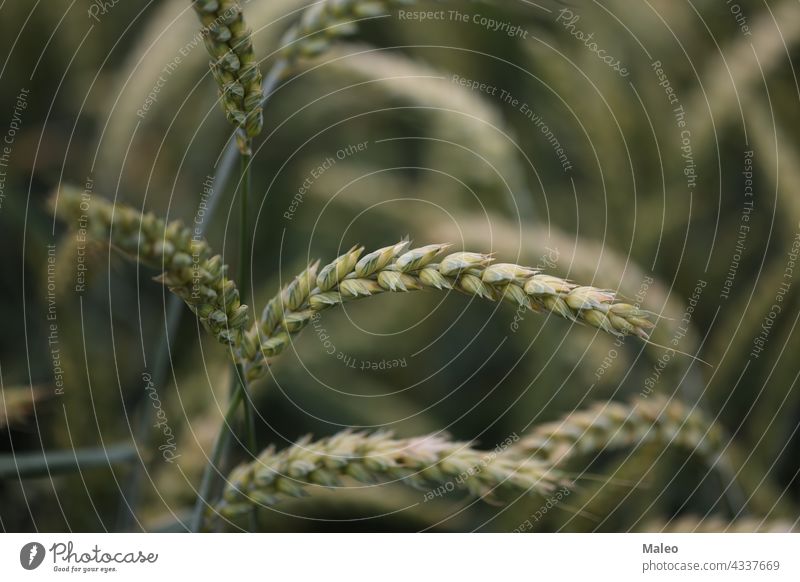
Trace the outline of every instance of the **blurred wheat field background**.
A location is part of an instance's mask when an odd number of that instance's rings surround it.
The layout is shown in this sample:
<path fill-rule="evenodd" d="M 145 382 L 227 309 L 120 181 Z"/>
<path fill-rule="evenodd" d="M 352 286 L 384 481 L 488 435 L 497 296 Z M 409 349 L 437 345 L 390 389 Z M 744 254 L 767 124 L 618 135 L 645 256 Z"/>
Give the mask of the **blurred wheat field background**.
<path fill-rule="evenodd" d="M 139 228 L 142 213 L 182 222 L 216 249 L 256 322 L 273 297 L 318 258 L 322 267 L 361 244 L 368 253 L 409 238 L 408 248 L 450 242 L 450 252 L 473 251 L 486 255 L 468 266 L 482 276 L 490 260 L 539 269 L 564 285 L 591 286 L 600 305 L 612 289 L 621 304 L 639 307 L 655 328 L 622 337 L 590 321 L 586 306 L 566 314 L 544 291 L 529 295 L 540 314 L 500 299 L 499 287 L 470 293 L 388 292 L 302 316 L 305 329 L 265 358 L 249 386 L 256 450 L 242 436 L 244 419 L 236 417 L 231 445 L 206 504 L 212 529 L 227 531 L 784 531 L 798 528 L 800 434 L 798 255 L 800 251 L 799 141 L 796 129 L 800 91 L 794 64 L 800 49 L 800 4 L 797 0 L 529 2 L 325 2 L 252 0 L 241 2 L 264 92 L 263 128 L 250 135 L 260 94 L 242 102 L 247 121 L 223 110 L 198 19 L 189 0 L 139 2 L 1 2 L 0 193 L 3 333 L 0 338 L 0 523 L 4 531 L 187 531 L 231 394 L 231 356 L 186 308 L 179 320 L 168 289 L 156 281 L 168 252 L 158 246 L 150 263 L 130 261 L 142 239 L 118 240 L 127 216 Z M 223 188 L 218 180 L 238 141 L 230 121 L 250 137 L 247 269 L 239 253 L 241 181 L 235 170 Z M 82 218 L 90 207 L 107 218 L 102 241 Z M 53 195 L 73 191 L 74 215 L 59 207 Z M 338 5 L 353 7 L 346 18 L 324 19 Z M 371 452 L 365 467 L 350 458 L 354 450 Z M 521 288 L 533 273 L 513 273 L 514 284 Z M 265 477 L 265 465 L 293 478 Z M 159 222 L 155 242 L 171 242 Z M 552 290 L 560 302 L 574 289 Z M 258 93 L 259 76 L 244 93 Z"/>

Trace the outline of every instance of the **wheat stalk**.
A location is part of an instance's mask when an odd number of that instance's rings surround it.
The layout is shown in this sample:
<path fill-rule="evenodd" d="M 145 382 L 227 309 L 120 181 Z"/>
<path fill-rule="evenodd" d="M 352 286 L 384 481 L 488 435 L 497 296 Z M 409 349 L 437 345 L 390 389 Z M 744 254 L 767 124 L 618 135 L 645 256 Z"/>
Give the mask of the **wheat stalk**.
<path fill-rule="evenodd" d="M 433 244 L 409 250 L 410 242 L 403 241 L 362 256 L 363 247 L 354 247 L 320 270 L 318 261 L 310 265 L 265 306 L 261 318 L 243 337 L 241 355 L 248 378 L 253 379 L 264 375 L 266 368 L 266 358 L 278 355 L 290 344 L 291 336 L 309 324 L 316 313 L 348 301 L 387 292 L 404 292 L 424 289 L 453 290 L 491 301 L 503 299 L 537 312 L 549 312 L 576 322 L 582 322 L 618 336 L 633 334 L 647 340 L 647 330 L 654 326 L 647 318 L 649 314 L 628 303 L 617 302 L 615 292 L 576 284 L 531 268 L 507 263 L 493 264 L 494 259 L 489 255 L 470 252 L 459 252 L 446 255 L 437 264 L 433 261 L 451 245 Z"/>
<path fill-rule="evenodd" d="M 143 214 L 125 205 L 113 204 L 96 196 L 84 201 L 82 190 L 63 186 L 54 197 L 52 202 L 58 215 L 72 225 L 82 222 L 86 223 L 87 235 L 90 239 L 108 241 L 112 246 L 146 266 L 164 271 L 156 279 L 185 301 L 207 329 L 222 343 L 235 346 L 240 344 L 244 330 L 249 327 L 248 308 L 239 302 L 239 293 L 234 282 L 225 277 L 227 266 L 223 264 L 221 255 L 213 255 L 207 241 L 193 235 L 192 230 L 178 220 L 167 223 L 150 212 Z"/>
<path fill-rule="evenodd" d="M 207 50 L 212 59 L 210 65 L 212 73 L 219 86 L 221 102 L 229 122 L 243 131 L 248 138 L 253 138 L 261 132 L 263 126 L 262 101 L 262 77 L 253 49 L 250 32 L 244 22 L 241 8 L 236 0 L 193 0 L 192 4 L 202 25 L 203 36 Z"/>
<path fill-rule="evenodd" d="M 452 483 L 452 489 L 459 488 L 477 496 L 488 496 L 498 487 L 514 487 L 545 494 L 564 482 L 563 476 L 537 460 L 514 459 L 491 451 L 479 451 L 464 442 L 454 442 L 436 435 L 396 440 L 390 432 L 366 433 L 346 431 L 315 442 L 308 437 L 277 453 L 271 445 L 255 461 L 239 466 L 231 474 L 222 499 L 215 507 L 216 512 L 229 519 L 247 512 L 255 505 L 274 505 L 286 497 L 300 497 L 307 494 L 308 486 L 338 487 L 342 477 L 350 477 L 365 484 L 397 479 L 417 488 Z"/>
<path fill-rule="evenodd" d="M 575 456 L 642 445 L 646 443 L 655 442 L 667 445 L 680 445 L 707 458 L 718 456 L 724 447 L 722 431 L 697 409 L 659 395 L 653 395 L 646 399 L 641 398 L 633 399 L 630 404 L 615 402 L 598 402 L 584 410 L 575 411 L 558 420 L 538 426 L 508 449 L 508 454 L 536 458 L 556 466 L 560 465 Z"/>

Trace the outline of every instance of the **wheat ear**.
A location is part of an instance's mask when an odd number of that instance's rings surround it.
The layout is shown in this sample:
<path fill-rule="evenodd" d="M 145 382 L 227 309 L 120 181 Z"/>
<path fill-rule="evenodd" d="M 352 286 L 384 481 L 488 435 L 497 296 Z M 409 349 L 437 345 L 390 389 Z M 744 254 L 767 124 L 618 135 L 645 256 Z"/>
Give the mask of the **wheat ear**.
<path fill-rule="evenodd" d="M 249 379 L 257 378 L 266 371 L 266 358 L 280 354 L 289 344 L 291 335 L 303 329 L 318 312 L 345 302 L 387 292 L 404 292 L 424 289 L 453 290 L 491 301 L 503 299 L 537 312 L 549 312 L 576 322 L 582 322 L 618 336 L 633 334 L 647 340 L 647 330 L 653 327 L 647 313 L 628 303 L 618 302 L 614 292 L 575 284 L 532 268 L 506 263 L 493 264 L 494 259 L 489 255 L 470 252 L 459 252 L 446 255 L 438 262 L 433 262 L 451 245 L 433 244 L 409 250 L 410 242 L 402 241 L 362 256 L 363 247 L 354 247 L 331 263 L 319 269 L 319 263 L 313 263 L 266 305 L 260 320 L 243 337 L 241 356 Z"/>
<path fill-rule="evenodd" d="M 215 508 L 220 515 L 230 518 L 247 512 L 256 504 L 271 506 L 286 497 L 300 497 L 306 495 L 309 486 L 337 487 L 342 477 L 350 477 L 365 484 L 390 480 L 400 480 L 414 487 L 423 488 L 445 484 L 447 492 L 459 488 L 477 496 L 488 496 L 498 487 L 510 487 L 546 494 L 565 482 L 563 476 L 541 461 L 508 457 L 493 451 L 481 451 L 470 447 L 468 443 L 451 441 L 436 435 L 397 440 L 389 432 L 367 433 L 345 431 L 315 442 L 308 436 L 278 453 L 270 446 L 254 461 L 240 466 L 232 472 L 222 498 Z"/>
<path fill-rule="evenodd" d="M 391 5 L 398 0 L 326 0 L 313 4 L 304 11 L 300 19 L 286 31 L 281 41 L 281 57 L 291 63 L 299 58 L 316 56 L 328 50 L 333 39 L 353 34 L 356 30 L 355 20 L 385 14 Z"/>
<path fill-rule="evenodd" d="M 234 346 L 239 345 L 244 332 L 249 326 L 248 307 L 240 303 L 238 290 L 234 282 L 225 277 L 227 266 L 223 264 L 220 255 L 213 255 L 207 241 L 193 235 L 192 231 L 179 220 L 167 223 L 150 212 L 143 214 L 125 205 L 115 205 L 95 197 L 85 201 L 82 191 L 69 187 L 62 187 L 54 198 L 53 203 L 59 216 L 71 224 L 86 224 L 87 238 L 104 241 L 146 266 L 164 271 L 157 279 L 185 301 L 207 329 L 222 343 Z"/>
<path fill-rule="evenodd" d="M 538 426 L 508 449 L 507 453 L 524 457 L 532 457 L 557 466 L 575 456 L 641 445 L 652 442 L 682 446 L 707 458 L 716 458 L 724 448 L 723 432 L 697 409 L 659 395 L 653 395 L 646 399 L 640 398 L 632 400 L 629 404 L 616 402 L 598 402 L 587 409 L 573 412 L 559 420 Z"/>
<path fill-rule="evenodd" d="M 386 15 L 393 7 L 413 5 L 419 3 L 415 0 L 323 0 L 308 7 L 297 23 L 289 28 L 282 39 L 282 58 L 291 63 L 301 57 L 315 57 L 329 49 L 333 40 L 354 34 L 357 30 L 357 20 Z"/>
<path fill-rule="evenodd" d="M 203 36 L 207 50 L 212 59 L 210 63 L 211 70 L 219 86 L 221 103 L 229 122 L 243 131 L 248 138 L 253 138 L 261 132 L 263 126 L 262 101 L 262 76 L 253 49 L 250 32 L 244 22 L 241 8 L 236 0 L 193 0 L 192 4 L 202 25 Z"/>

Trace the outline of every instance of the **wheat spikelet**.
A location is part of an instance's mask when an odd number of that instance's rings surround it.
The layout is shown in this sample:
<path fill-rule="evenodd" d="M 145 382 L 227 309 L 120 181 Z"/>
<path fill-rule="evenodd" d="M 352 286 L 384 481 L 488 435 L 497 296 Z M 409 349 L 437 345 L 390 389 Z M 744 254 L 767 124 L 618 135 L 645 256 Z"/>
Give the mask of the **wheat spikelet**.
<path fill-rule="evenodd" d="M 561 464 L 574 456 L 641 445 L 652 442 L 679 445 L 708 458 L 719 454 L 724 446 L 721 430 L 696 409 L 659 395 L 653 395 L 646 399 L 640 398 L 632 400 L 630 404 L 615 402 L 597 402 L 587 409 L 572 412 L 560 420 L 544 424 L 536 427 L 508 450 L 509 454 L 533 457 L 555 465 Z"/>
<path fill-rule="evenodd" d="M 665 522 L 650 522 L 641 529 L 646 532 L 673 533 L 787 533 L 796 532 L 800 529 L 797 522 L 782 519 L 774 520 L 756 517 L 740 518 L 730 522 L 720 516 L 712 516 L 703 518 L 698 516 L 684 516 Z"/>
<path fill-rule="evenodd" d="M 320 270 L 318 262 L 310 265 L 265 306 L 261 319 L 243 337 L 241 355 L 248 379 L 260 377 L 266 370 L 265 358 L 277 355 L 289 345 L 290 337 L 308 325 L 317 312 L 336 306 L 344 302 L 387 292 L 404 292 L 424 289 L 453 290 L 491 301 L 505 300 L 538 312 L 549 312 L 576 322 L 582 322 L 618 336 L 633 334 L 647 340 L 647 330 L 654 326 L 647 318 L 649 314 L 627 303 L 617 302 L 615 292 L 575 284 L 532 268 L 506 263 L 493 264 L 494 259 L 488 255 L 470 252 L 459 252 L 446 255 L 437 264 L 433 261 L 451 245 L 435 244 L 409 250 L 410 242 L 403 241 L 362 256 L 364 247 L 354 247 Z"/>
<path fill-rule="evenodd" d="M 192 4 L 202 25 L 203 35 L 207 50 L 212 59 L 210 64 L 212 72 L 220 88 L 220 96 L 223 108 L 230 123 L 242 129 L 248 138 L 256 137 L 263 127 L 262 102 L 263 96 L 261 84 L 262 78 L 252 46 L 251 35 L 244 22 L 241 8 L 236 0 L 193 0 Z"/>
<path fill-rule="evenodd" d="M 244 330 L 249 326 L 247 306 L 240 303 L 238 291 L 234 282 L 225 277 L 227 266 L 222 263 L 221 255 L 214 255 L 206 241 L 193 236 L 192 231 L 180 221 L 166 222 L 151 213 L 142 214 L 130 207 L 119 204 L 114 205 L 95 196 L 89 201 L 83 199 L 83 192 L 74 188 L 62 187 L 53 200 L 57 214 L 71 225 L 86 222 L 87 238 L 106 241 L 116 248 L 146 266 L 164 271 L 157 279 L 185 301 L 207 329 L 223 344 L 238 345 Z"/>
<path fill-rule="evenodd" d="M 547 493 L 564 481 L 563 477 L 545 464 L 535 460 L 514 459 L 491 451 L 481 451 L 471 448 L 468 443 L 450 441 L 440 436 L 432 435 L 407 439 L 395 439 L 391 433 L 381 432 L 370 434 L 345 431 L 313 443 L 309 436 L 278 453 L 271 447 L 262 452 L 255 461 L 239 466 L 232 473 L 222 499 L 215 508 L 221 516 L 232 517 L 249 511 L 254 504 L 273 505 L 286 497 L 299 497 L 307 494 L 307 488 L 312 485 L 331 487 L 339 486 L 341 477 L 350 477 L 366 484 L 389 480 L 399 480 L 419 488 L 446 483 L 477 496 L 488 496 L 497 487 L 512 487 L 530 490 L 535 493 Z"/>

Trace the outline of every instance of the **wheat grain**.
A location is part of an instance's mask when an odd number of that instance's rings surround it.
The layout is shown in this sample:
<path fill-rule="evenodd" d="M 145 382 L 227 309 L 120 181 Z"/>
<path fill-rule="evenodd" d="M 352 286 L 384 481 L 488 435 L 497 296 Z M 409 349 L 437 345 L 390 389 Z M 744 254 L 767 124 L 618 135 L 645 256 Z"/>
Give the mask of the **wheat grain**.
<path fill-rule="evenodd" d="M 424 289 L 453 290 L 491 301 L 505 300 L 538 312 L 549 312 L 573 321 L 585 323 L 617 336 L 633 334 L 647 340 L 647 330 L 653 327 L 647 313 L 627 303 L 617 302 L 615 292 L 576 284 L 531 268 L 507 263 L 494 264 L 491 256 L 479 253 L 459 252 L 445 255 L 438 264 L 433 261 L 451 245 L 435 244 L 409 250 L 410 242 L 403 241 L 362 256 L 363 247 L 354 247 L 320 270 L 318 262 L 310 265 L 265 306 L 260 320 L 244 335 L 240 354 L 249 380 L 259 377 L 266 372 L 266 358 L 277 355 L 289 345 L 290 337 L 308 325 L 315 313 L 345 302 L 387 292 L 404 292 Z"/>
<path fill-rule="evenodd" d="M 642 445 L 651 442 L 682 446 L 707 458 L 716 458 L 724 448 L 722 431 L 698 410 L 687 406 L 681 402 L 658 395 L 653 395 L 646 399 L 636 398 L 629 403 L 609 402 L 596 403 L 587 409 L 572 412 L 560 420 L 538 426 L 509 449 L 507 453 L 522 456 L 530 456 L 558 466 L 574 456 Z"/>
<path fill-rule="evenodd" d="M 239 293 L 234 282 L 225 277 L 227 266 L 222 263 L 221 255 L 214 255 L 206 241 L 192 236 L 192 231 L 180 221 L 167 222 L 151 213 L 143 214 L 123 204 L 112 204 L 96 196 L 89 201 L 82 199 L 82 191 L 69 187 L 62 187 L 53 198 L 53 204 L 58 215 L 72 225 L 86 223 L 87 238 L 104 241 L 146 266 L 164 271 L 157 279 L 185 301 L 207 329 L 222 343 L 237 347 L 245 329 L 249 327 L 248 308 L 239 302 Z"/>
<path fill-rule="evenodd" d="M 193 0 L 192 4 L 200 20 L 206 47 L 209 54 L 213 59 L 210 64 L 212 72 L 219 86 L 221 103 L 230 123 L 242 129 L 248 138 L 256 137 L 263 127 L 261 74 L 252 46 L 251 35 L 244 22 L 241 8 L 236 0 Z"/>
<path fill-rule="evenodd" d="M 488 496 L 498 487 L 512 487 L 545 494 L 564 481 L 562 476 L 545 464 L 535 460 L 513 459 L 497 453 L 477 450 L 462 442 L 452 442 L 440 436 L 432 435 L 407 439 L 395 439 L 388 431 L 370 434 L 345 431 L 313 443 L 308 436 L 279 453 L 272 447 L 268 448 L 253 462 L 239 466 L 232 473 L 222 499 L 214 509 L 222 516 L 233 517 L 249 511 L 255 504 L 271 506 L 286 497 L 298 497 L 306 495 L 309 486 L 335 487 L 341 485 L 341 477 L 350 477 L 365 484 L 388 480 L 400 480 L 419 489 L 447 482 L 476 496 Z"/>

